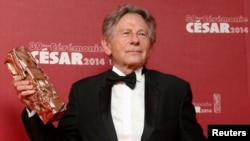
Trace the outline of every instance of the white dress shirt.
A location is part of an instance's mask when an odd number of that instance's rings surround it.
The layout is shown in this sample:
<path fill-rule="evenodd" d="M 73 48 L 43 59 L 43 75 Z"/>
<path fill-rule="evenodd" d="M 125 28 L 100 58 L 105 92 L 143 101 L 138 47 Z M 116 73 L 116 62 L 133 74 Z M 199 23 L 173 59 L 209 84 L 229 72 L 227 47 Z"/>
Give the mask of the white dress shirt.
<path fill-rule="evenodd" d="M 144 101 L 144 92 L 145 78 L 143 73 L 142 75 L 142 68 L 140 69 L 135 71 L 136 75 L 136 85 L 134 89 L 133 90 L 128 87 L 124 82 L 120 82 L 114 85 L 113 85 L 112 89 L 111 108 L 111 112 L 114 124 L 118 138 L 118 141 L 140 141 L 141 139 L 142 134 L 144 126 L 144 108 L 145 110 Z M 115 67 L 113 67 L 113 71 L 117 73 L 117 74 L 121 76 L 125 76 L 125 74 L 124 74 Z"/>

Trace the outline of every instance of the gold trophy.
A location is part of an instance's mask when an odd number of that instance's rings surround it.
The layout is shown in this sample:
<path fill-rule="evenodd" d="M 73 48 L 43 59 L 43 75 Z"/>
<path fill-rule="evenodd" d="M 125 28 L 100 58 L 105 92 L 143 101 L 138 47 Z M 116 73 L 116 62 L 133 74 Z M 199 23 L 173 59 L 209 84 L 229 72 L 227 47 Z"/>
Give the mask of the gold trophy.
<path fill-rule="evenodd" d="M 53 85 L 49 82 L 48 77 L 38 65 L 36 60 L 35 59 L 26 47 L 23 46 L 12 49 L 8 54 L 7 57 L 4 62 L 7 66 L 13 77 L 14 76 L 18 75 L 22 76 L 22 78 L 26 80 L 30 80 L 31 83 L 35 85 L 37 90 L 35 94 L 32 95 L 32 96 L 34 100 L 32 104 L 32 110 L 35 110 L 44 124 L 60 119 L 66 109 L 66 105 L 63 100 L 60 99 Z"/>

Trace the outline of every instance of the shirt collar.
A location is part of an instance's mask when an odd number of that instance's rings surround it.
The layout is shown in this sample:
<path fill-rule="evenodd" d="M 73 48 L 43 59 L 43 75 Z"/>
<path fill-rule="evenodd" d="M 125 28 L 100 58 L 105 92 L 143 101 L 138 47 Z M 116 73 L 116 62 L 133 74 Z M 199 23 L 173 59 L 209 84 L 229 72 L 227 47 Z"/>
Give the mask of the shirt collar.
<path fill-rule="evenodd" d="M 134 71 L 136 75 L 136 80 L 139 81 L 141 80 L 143 73 L 142 75 L 142 71 L 143 67 L 140 68 Z M 125 74 L 116 67 L 114 65 L 112 68 L 112 71 L 116 72 L 117 74 L 121 76 L 125 76 Z"/>

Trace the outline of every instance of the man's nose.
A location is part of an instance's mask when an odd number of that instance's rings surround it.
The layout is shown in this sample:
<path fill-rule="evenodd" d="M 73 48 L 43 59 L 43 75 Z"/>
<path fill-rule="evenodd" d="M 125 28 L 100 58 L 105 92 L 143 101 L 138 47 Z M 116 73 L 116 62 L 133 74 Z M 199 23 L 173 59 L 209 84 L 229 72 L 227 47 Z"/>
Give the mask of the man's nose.
<path fill-rule="evenodd" d="M 139 36 L 137 35 L 139 34 L 132 34 L 131 39 L 131 43 L 138 44 L 140 40 Z"/>

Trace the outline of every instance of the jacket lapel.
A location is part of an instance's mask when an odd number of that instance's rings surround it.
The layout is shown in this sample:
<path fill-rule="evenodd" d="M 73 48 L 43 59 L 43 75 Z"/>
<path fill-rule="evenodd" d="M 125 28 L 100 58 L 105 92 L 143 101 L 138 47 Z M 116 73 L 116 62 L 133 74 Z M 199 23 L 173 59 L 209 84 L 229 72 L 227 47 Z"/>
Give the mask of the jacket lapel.
<path fill-rule="evenodd" d="M 106 77 L 105 76 L 103 84 L 102 89 L 99 94 L 100 108 L 102 119 L 105 127 L 110 139 L 110 141 L 118 141 L 116 133 L 113 122 L 111 114 L 111 87 L 107 85 L 106 81 Z"/>
<path fill-rule="evenodd" d="M 154 130 L 156 118 L 157 110 L 160 96 L 159 91 L 157 87 L 158 86 L 158 82 L 155 78 L 157 77 L 152 75 L 154 74 L 152 72 L 151 74 L 149 70 L 145 70 L 145 114 L 144 129 L 142 137 L 142 141 L 146 141 L 150 140 L 151 137 Z"/>
<path fill-rule="evenodd" d="M 160 95 L 157 87 L 158 85 L 158 81 L 154 78 L 156 78 L 151 71 L 147 70 L 145 70 L 145 115 L 144 128 L 141 141 L 146 141 L 150 140 L 150 138 L 154 130 L 156 117 L 159 100 Z M 103 122 L 108 133 L 110 140 L 111 141 L 118 141 L 116 133 L 111 114 L 111 87 L 109 87 L 106 83 L 106 78 L 105 76 L 103 84 L 102 89 L 99 94 L 100 108 L 101 113 Z"/>

